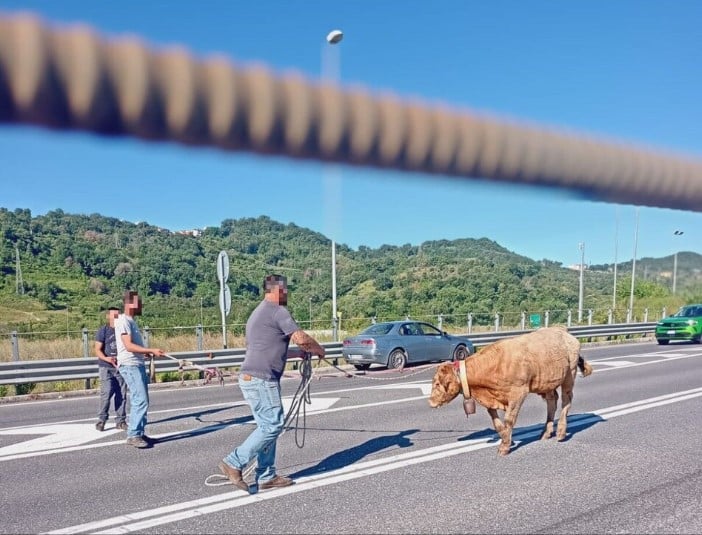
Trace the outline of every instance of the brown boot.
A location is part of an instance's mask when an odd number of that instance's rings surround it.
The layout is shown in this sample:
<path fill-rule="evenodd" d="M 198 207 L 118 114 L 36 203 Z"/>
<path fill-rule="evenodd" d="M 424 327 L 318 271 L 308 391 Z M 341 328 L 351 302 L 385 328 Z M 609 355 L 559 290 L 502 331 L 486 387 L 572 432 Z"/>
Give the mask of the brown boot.
<path fill-rule="evenodd" d="M 294 482 L 291 478 L 284 476 L 276 475 L 273 479 L 259 483 L 259 489 L 263 490 L 266 489 L 285 487 L 294 484 Z"/>
<path fill-rule="evenodd" d="M 230 481 L 234 485 L 240 489 L 249 492 L 249 487 L 247 483 L 243 480 L 242 475 L 242 471 L 231 467 L 223 461 L 218 464 L 220 470 Z"/>

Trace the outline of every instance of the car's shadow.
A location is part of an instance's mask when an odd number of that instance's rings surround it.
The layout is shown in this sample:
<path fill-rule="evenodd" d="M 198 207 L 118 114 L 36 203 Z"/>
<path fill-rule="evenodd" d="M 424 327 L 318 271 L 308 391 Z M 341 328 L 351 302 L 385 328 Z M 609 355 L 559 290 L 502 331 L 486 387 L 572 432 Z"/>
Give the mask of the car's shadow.
<path fill-rule="evenodd" d="M 568 415 L 567 435 L 562 442 L 568 442 L 574 434 L 581 432 L 597 424 L 605 421 L 602 417 L 594 413 L 582 413 Z M 521 427 L 513 428 L 511 453 L 533 442 L 540 441 L 544 425 L 542 423 L 529 426 Z M 490 442 L 498 443 L 501 439 L 494 429 L 490 428 L 471 433 L 458 439 L 460 441 L 477 440 L 485 438 L 491 438 Z M 554 436 L 550 439 L 555 441 L 555 432 L 558 422 L 557 418 L 554 422 Z"/>

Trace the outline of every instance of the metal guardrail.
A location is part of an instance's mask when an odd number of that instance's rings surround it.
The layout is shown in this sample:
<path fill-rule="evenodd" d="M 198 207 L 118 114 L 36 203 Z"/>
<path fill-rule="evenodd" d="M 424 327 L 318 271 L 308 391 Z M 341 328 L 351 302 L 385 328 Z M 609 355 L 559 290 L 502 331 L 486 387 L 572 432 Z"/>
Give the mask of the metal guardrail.
<path fill-rule="evenodd" d="M 19 361 L 0 363 L 0 385 L 12 385 L 29 383 L 50 382 L 98 378 L 97 358 L 69 358 L 61 359 Z M 198 366 L 223 368 L 236 367 L 243 363 L 245 349 L 240 348 L 203 351 L 169 353 L 175 358 L 190 361 Z M 600 325 L 568 328 L 569 332 L 578 338 L 598 338 L 620 336 L 645 335 L 655 331 L 656 322 L 645 323 Z M 483 347 L 501 339 L 531 332 L 532 330 L 474 333 L 464 338 L 470 339 L 476 348 Z M 155 372 L 159 373 L 179 370 L 179 363 L 170 359 L 155 359 Z M 322 343 L 325 348 L 328 358 L 335 362 L 342 358 L 342 342 Z M 300 359 L 290 359 L 290 363 Z"/>

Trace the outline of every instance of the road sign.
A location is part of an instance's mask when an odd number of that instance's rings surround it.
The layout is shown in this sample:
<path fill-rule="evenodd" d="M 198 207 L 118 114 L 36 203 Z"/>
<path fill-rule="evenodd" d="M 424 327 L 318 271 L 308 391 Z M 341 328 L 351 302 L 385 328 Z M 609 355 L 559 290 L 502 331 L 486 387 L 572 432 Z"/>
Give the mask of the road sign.
<path fill-rule="evenodd" d="M 541 326 L 541 315 L 539 314 L 531 314 L 530 317 L 530 324 L 532 328 L 537 328 Z"/>
<path fill-rule="evenodd" d="M 231 308 L 231 296 L 230 289 L 228 285 L 224 284 L 220 292 L 219 298 L 219 302 L 221 313 L 222 311 L 223 316 L 227 316 L 230 312 Z"/>
<path fill-rule="evenodd" d="M 229 260 L 228 255 L 226 251 L 222 250 L 219 254 L 217 261 L 217 274 L 220 284 L 223 284 L 227 282 L 229 274 Z"/>

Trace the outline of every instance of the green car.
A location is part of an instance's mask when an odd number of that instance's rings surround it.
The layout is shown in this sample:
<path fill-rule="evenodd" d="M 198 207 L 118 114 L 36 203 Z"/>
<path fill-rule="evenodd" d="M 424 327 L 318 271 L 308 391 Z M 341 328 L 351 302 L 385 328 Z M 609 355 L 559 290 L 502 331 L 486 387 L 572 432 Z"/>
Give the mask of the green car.
<path fill-rule="evenodd" d="M 702 342 L 702 304 L 695 304 L 681 307 L 674 315 L 664 318 L 657 323 L 655 332 L 655 336 L 658 344 L 665 345 L 670 341 L 681 340 L 686 340 L 698 343 Z"/>

